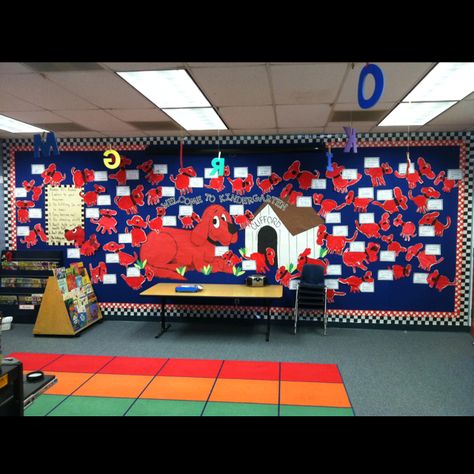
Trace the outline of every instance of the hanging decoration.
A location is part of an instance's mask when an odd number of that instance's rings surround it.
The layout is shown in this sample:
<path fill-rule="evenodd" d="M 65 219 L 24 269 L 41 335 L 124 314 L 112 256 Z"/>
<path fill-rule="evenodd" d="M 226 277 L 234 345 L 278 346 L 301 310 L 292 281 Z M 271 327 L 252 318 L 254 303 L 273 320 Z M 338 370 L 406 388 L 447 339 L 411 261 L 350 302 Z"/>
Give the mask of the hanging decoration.
<path fill-rule="evenodd" d="M 327 168 L 327 171 L 333 171 L 332 163 L 332 159 L 333 155 L 331 152 L 331 148 L 330 145 L 327 152 L 326 150 L 326 156 L 328 160 Z"/>
<path fill-rule="evenodd" d="M 374 64 L 367 63 L 365 67 L 362 68 L 359 78 L 358 87 L 358 100 L 359 106 L 363 109 L 368 109 L 374 106 L 378 102 L 381 97 L 383 93 L 384 87 L 384 77 L 383 72 L 380 67 Z M 372 96 L 366 99 L 363 92 L 365 82 L 368 76 L 368 75 L 372 75 L 374 79 L 375 83 L 374 92 L 373 90 Z"/>
<path fill-rule="evenodd" d="M 354 153 L 357 153 L 357 144 L 356 133 L 356 129 L 351 126 L 349 127 L 343 127 L 344 131 L 348 137 L 348 141 L 344 149 L 344 152 L 347 153 L 352 149 Z"/>
<path fill-rule="evenodd" d="M 52 150 L 53 156 L 59 156 L 59 150 L 56 138 L 54 132 L 47 132 L 49 133 L 37 134 L 33 135 L 34 145 L 34 158 L 36 159 L 41 157 L 44 158 L 49 158 Z"/>
<path fill-rule="evenodd" d="M 212 170 L 209 175 L 215 175 L 217 172 L 217 176 L 221 177 L 224 176 L 225 170 L 225 158 L 221 157 L 221 153 L 220 150 L 218 153 L 218 157 L 214 157 L 211 162 Z"/>
<path fill-rule="evenodd" d="M 119 167 L 121 162 L 120 154 L 115 150 L 111 149 L 109 149 L 104 152 L 103 156 L 107 158 L 102 159 L 104 164 L 108 169 L 115 169 Z M 110 155 L 112 155 L 112 158 L 110 158 Z"/>

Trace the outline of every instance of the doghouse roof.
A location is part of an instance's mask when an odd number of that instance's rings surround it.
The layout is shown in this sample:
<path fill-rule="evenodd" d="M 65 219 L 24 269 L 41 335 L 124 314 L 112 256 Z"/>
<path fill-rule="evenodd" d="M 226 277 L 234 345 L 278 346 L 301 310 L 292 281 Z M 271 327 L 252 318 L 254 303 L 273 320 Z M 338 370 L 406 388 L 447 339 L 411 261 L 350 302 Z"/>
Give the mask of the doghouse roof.
<path fill-rule="evenodd" d="M 254 218 L 267 206 L 269 206 L 283 223 L 290 233 L 294 236 L 325 223 L 325 222 L 312 207 L 298 207 L 294 205 L 288 205 L 286 210 L 281 209 L 273 204 L 269 202 L 261 205 L 254 214 Z"/>

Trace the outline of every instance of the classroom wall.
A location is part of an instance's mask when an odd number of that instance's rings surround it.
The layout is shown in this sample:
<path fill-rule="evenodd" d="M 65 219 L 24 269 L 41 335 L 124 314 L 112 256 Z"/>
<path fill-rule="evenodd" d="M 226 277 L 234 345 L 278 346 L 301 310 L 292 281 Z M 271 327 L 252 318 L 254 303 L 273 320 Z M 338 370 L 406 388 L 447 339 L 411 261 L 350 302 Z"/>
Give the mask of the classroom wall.
<path fill-rule="evenodd" d="M 333 292 L 329 308 L 329 323 L 407 326 L 468 327 L 470 322 L 469 307 L 470 269 L 472 210 L 472 138 L 470 132 L 410 134 L 410 143 L 406 134 L 358 134 L 358 154 L 344 152 L 345 135 L 305 135 L 262 137 L 188 137 L 183 145 L 182 167 L 192 167 L 203 182 L 190 190 L 183 189 L 176 180 L 180 166 L 179 137 L 94 139 L 58 139 L 61 155 L 51 160 L 33 159 L 32 140 L 5 140 L 3 144 L 5 183 L 9 190 L 6 208 L 6 238 L 8 248 L 28 248 L 28 238 L 16 235 L 19 227 L 31 229 L 39 223 L 48 235 L 47 200 L 48 178 L 33 172 L 32 165 L 53 163 L 63 179 L 60 184 L 74 190 L 76 170 L 106 171 L 102 154 L 110 145 L 128 159 L 122 170 L 129 177 L 123 184 L 138 195 L 139 204 L 128 212 L 118 205 L 117 186 L 121 184 L 116 172 L 108 170 L 107 181 L 92 180 L 84 184 L 83 193 L 93 191 L 98 184 L 106 189 L 102 194 L 111 196 L 111 205 L 83 205 L 82 225 L 87 240 L 94 234 L 100 247 L 87 256 L 72 242 L 43 242 L 39 237 L 30 248 L 51 249 L 76 250 L 76 256 L 65 259 L 69 263 L 79 259 L 100 278 L 94 286 L 106 317 L 121 318 L 149 317 L 155 315 L 156 306 L 145 303 L 138 293 L 159 281 L 181 281 L 181 273 L 188 282 L 241 283 L 256 270 L 243 271 L 242 262 L 255 259 L 259 273 L 266 273 L 270 283 L 284 285 L 284 299 L 273 307 L 272 314 L 277 319 L 291 319 L 294 300 L 294 283 L 298 278 L 298 257 L 316 259 L 328 266 L 326 278 Z M 233 240 L 216 245 L 216 254 L 204 261 L 210 273 L 191 260 L 185 265 L 163 264 L 160 257 L 171 245 L 162 239 L 167 230 L 192 233 L 211 205 L 221 205 L 226 212 L 249 211 L 253 214 L 269 203 L 281 218 L 266 225 L 257 224 L 257 218 L 245 229 L 236 223 L 237 215 L 227 216 L 238 229 Z M 313 219 L 322 209 L 315 195 L 322 195 L 319 200 L 332 200 L 342 208 L 336 212 L 339 222 L 324 217 L 327 234 L 342 233 L 366 249 L 373 249 L 372 255 L 356 263 L 342 254 Z M 228 305 L 220 301 L 218 305 L 178 307 L 171 303 L 169 310 L 173 316 L 255 317 L 261 308 Z M 205 173 L 220 146 L 234 181 L 239 168 L 245 168 L 253 177 L 252 186 L 240 188 L 225 178 L 222 190 L 213 189 Z M 298 146 L 321 141 L 332 144 L 333 162 L 339 167 L 358 170 L 346 189 L 338 188 L 338 178 L 326 173 L 327 160 L 324 154 L 298 153 Z M 41 209 L 41 216 L 19 224 L 16 201 L 32 200 L 30 190 L 25 198 L 15 198 L 15 189 L 32 180 L 45 190 L 33 203 L 35 209 Z M 399 164 L 405 162 L 408 145 L 413 163 L 421 156 L 432 167 L 411 190 L 407 180 L 396 176 Z M 379 191 L 393 191 L 397 187 L 407 203 L 392 213 L 370 202 L 361 208 L 355 198 L 373 193 L 373 200 L 383 205 L 386 199 Z M 123 246 L 121 251 L 138 260 L 132 264 L 148 261 L 143 268 L 134 270 L 139 277 L 128 275 L 126 265 L 112 262 L 110 242 Z M 294 146 L 294 151 L 248 154 L 235 151 L 226 156 L 225 148 L 257 145 Z M 376 158 L 392 167 L 392 172 L 384 176 L 385 183 L 372 180 L 366 169 L 366 158 Z M 441 201 L 442 209 L 421 209 L 408 195 L 420 196 L 422 188 L 429 187 L 436 192 L 428 199 Z M 133 219 L 154 220 L 157 207 L 165 210 L 161 232 L 133 227 Z M 452 188 L 434 180 L 441 171 L 463 168 L 464 179 Z M 439 235 L 419 235 L 422 216 L 439 212 L 436 231 Z M 252 233 L 256 240 L 262 227 L 266 227 L 266 237 L 260 241 L 259 257 L 246 252 L 246 234 Z M 281 180 L 270 189 L 263 190 L 256 184 L 269 177 L 256 175 L 268 166 Z M 424 251 L 431 244 L 439 254 L 421 260 L 416 256 L 409 260 L 405 255 L 416 252 L 417 243 Z M 154 182 L 146 166 L 150 159 L 154 165 L 165 165 L 160 182 Z M 404 249 L 392 261 L 386 260 L 390 237 Z M 312 189 L 304 180 L 303 171 L 321 179 L 326 188 Z M 309 214 L 301 214 L 294 204 L 298 195 L 309 198 Z M 215 146 L 215 154 L 187 155 L 186 151 L 199 146 Z M 148 145 L 175 146 L 174 152 L 147 154 Z M 150 191 L 159 187 L 175 194 L 151 200 Z M 108 284 L 98 274 L 102 265 L 109 275 L 116 275 L 116 283 Z M 128 242 L 126 234 L 135 231 L 147 241 Z M 113 211 L 109 216 L 91 217 L 91 209 Z M 218 253 L 231 250 L 233 259 L 228 266 Z M 197 217 L 186 219 L 179 213 L 191 211 L 180 206 L 191 206 Z M 302 231 L 294 240 L 287 228 L 297 228 Z M 430 276 L 438 285 L 432 288 L 422 278 Z M 414 222 L 414 231 L 407 230 L 401 222 Z M 322 240 L 308 243 L 308 236 L 319 235 Z M 273 259 L 265 255 L 268 248 L 275 250 Z M 99 222 L 113 222 L 117 225 L 102 227 Z M 301 241 L 301 248 L 293 255 L 291 251 Z M 347 242 L 343 249 L 358 251 Z M 374 225 L 364 224 L 363 220 L 371 217 Z M 303 319 L 319 318 L 309 312 Z M 291 174 L 295 161 L 298 165 L 297 173 Z M 320 249 L 330 251 L 321 257 Z M 260 214 L 273 214 L 267 209 Z"/>

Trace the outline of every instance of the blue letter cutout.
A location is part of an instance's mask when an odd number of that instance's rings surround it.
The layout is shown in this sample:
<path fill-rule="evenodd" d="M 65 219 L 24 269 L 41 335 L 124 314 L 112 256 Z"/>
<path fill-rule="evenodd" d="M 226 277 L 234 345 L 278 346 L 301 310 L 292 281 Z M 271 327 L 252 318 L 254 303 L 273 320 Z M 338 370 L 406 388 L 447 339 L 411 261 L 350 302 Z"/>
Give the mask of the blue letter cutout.
<path fill-rule="evenodd" d="M 220 156 L 220 152 L 219 151 L 219 156 L 212 159 L 211 164 L 213 169 L 212 170 L 210 174 L 211 175 L 213 175 L 217 173 L 218 176 L 224 176 L 224 174 L 225 158 L 221 158 Z"/>
<path fill-rule="evenodd" d="M 33 138 L 34 138 L 34 158 L 40 158 L 40 153 L 43 158 L 49 158 L 51 149 L 53 149 L 53 156 L 59 156 L 59 151 L 55 135 L 53 132 L 48 132 L 46 135 L 46 140 L 43 142 L 40 134 L 35 134 Z"/>
<path fill-rule="evenodd" d="M 360 107 L 364 109 L 370 108 L 376 104 L 379 100 L 382 95 L 384 87 L 384 78 L 382 70 L 378 66 L 374 64 L 367 64 L 361 71 L 359 78 L 358 89 L 358 102 Z M 364 84 L 366 79 L 370 73 L 374 78 L 375 83 L 375 87 L 372 95 L 369 99 L 365 99 L 363 93 Z"/>
<path fill-rule="evenodd" d="M 348 137 L 348 141 L 344 149 L 344 153 L 348 153 L 352 147 L 354 153 L 357 153 L 356 128 L 347 127 L 343 127 L 345 132 Z"/>

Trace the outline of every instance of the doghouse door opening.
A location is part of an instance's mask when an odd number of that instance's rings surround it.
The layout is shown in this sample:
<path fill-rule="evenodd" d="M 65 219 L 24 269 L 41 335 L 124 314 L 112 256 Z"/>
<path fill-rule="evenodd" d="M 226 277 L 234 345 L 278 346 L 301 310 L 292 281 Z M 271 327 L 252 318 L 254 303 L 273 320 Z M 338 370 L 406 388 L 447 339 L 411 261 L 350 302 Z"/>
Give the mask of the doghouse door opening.
<path fill-rule="evenodd" d="M 275 229 L 269 226 L 265 226 L 258 232 L 258 252 L 266 255 L 266 248 L 272 248 L 275 252 L 275 262 L 274 264 L 277 269 L 278 267 L 278 263 L 277 242 L 278 238 Z"/>

